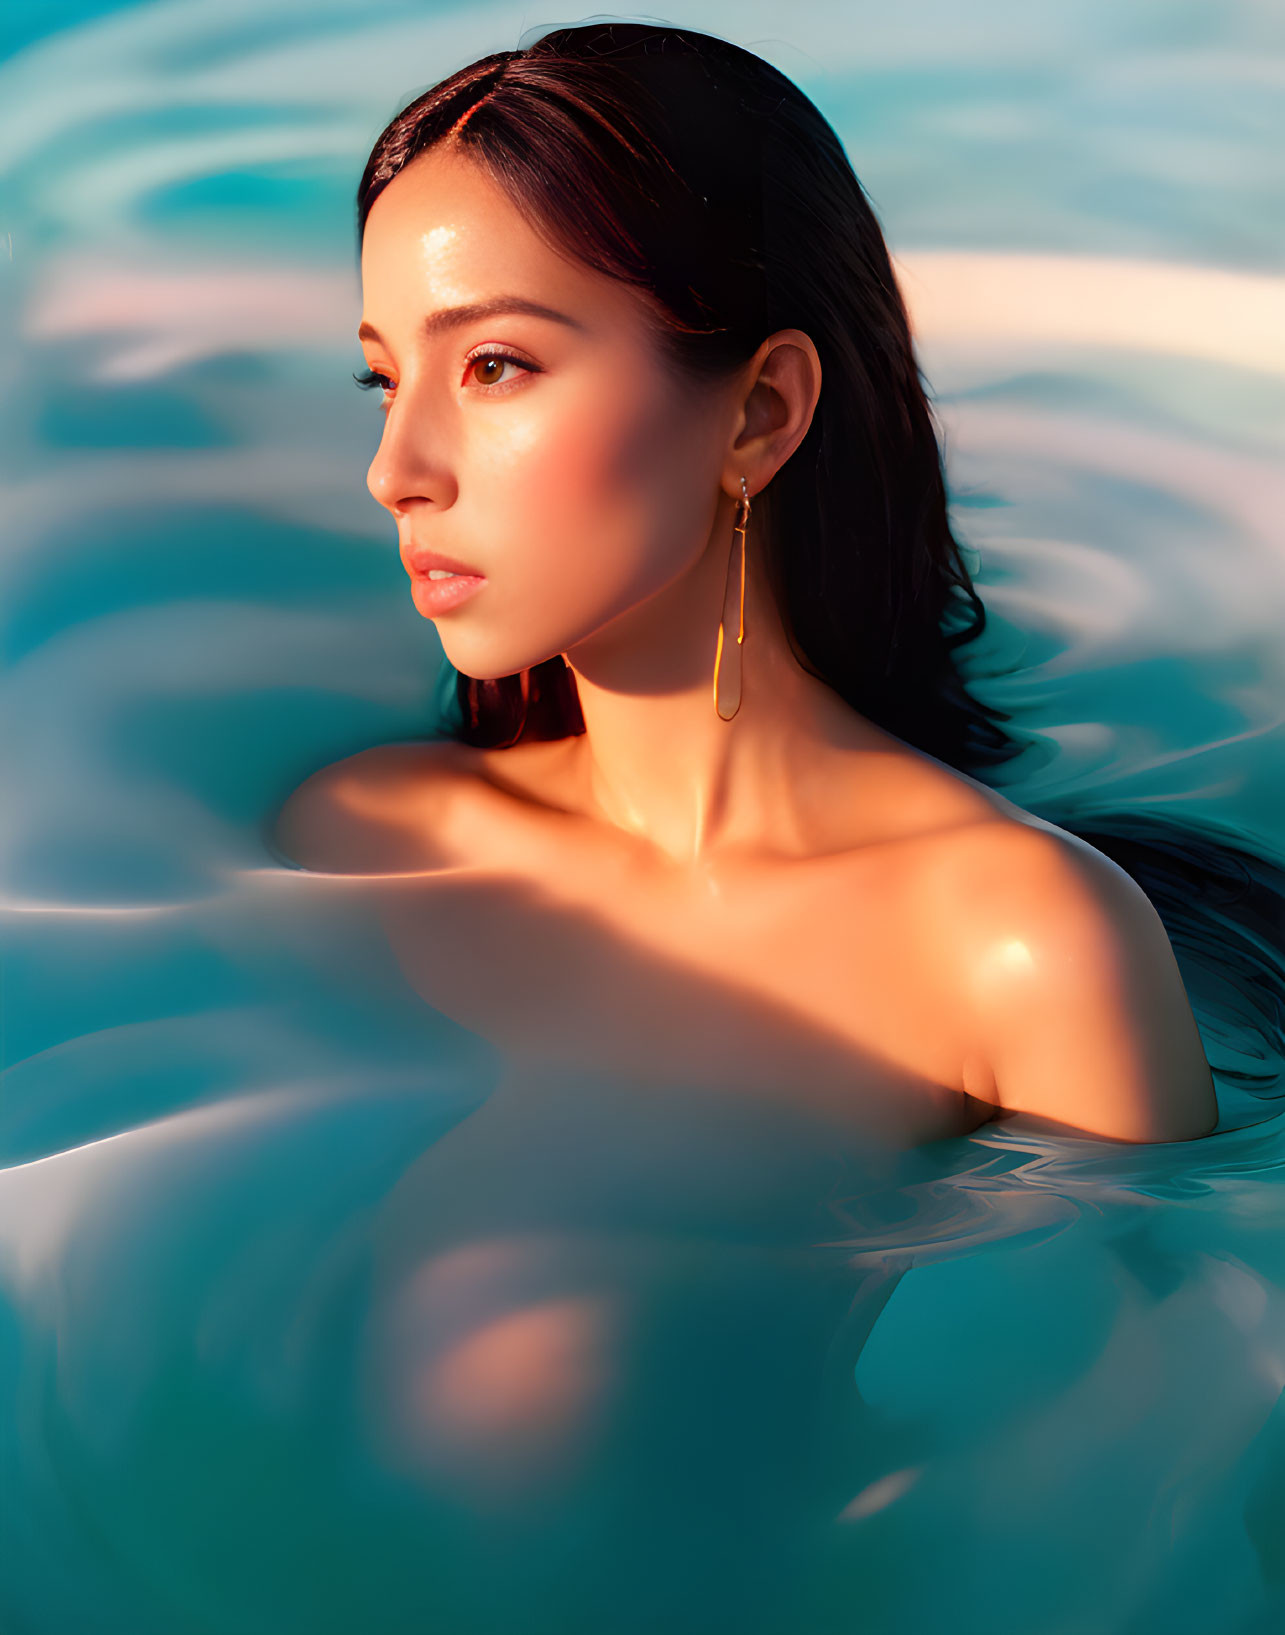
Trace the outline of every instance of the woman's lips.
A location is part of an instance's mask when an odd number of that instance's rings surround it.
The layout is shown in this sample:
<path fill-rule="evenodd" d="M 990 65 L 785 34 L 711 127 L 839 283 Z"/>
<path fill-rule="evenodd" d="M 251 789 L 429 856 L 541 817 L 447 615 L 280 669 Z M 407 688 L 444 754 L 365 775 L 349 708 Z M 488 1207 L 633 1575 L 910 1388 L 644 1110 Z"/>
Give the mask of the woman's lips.
<path fill-rule="evenodd" d="M 442 570 L 459 575 L 473 577 L 482 577 L 472 566 L 424 548 L 412 548 L 406 555 L 406 564 L 408 571 L 414 575 L 428 575 L 430 571 Z"/>
<path fill-rule="evenodd" d="M 486 578 L 465 564 L 431 551 L 419 550 L 410 552 L 407 562 L 413 585 L 412 594 L 416 607 L 427 616 L 432 617 L 447 612 L 467 600 L 486 583 Z"/>
<path fill-rule="evenodd" d="M 430 618 L 449 611 L 469 599 L 487 583 L 485 576 L 471 573 L 453 573 L 448 570 L 434 568 L 423 572 L 415 571 L 412 575 L 412 596 L 417 608 Z"/>

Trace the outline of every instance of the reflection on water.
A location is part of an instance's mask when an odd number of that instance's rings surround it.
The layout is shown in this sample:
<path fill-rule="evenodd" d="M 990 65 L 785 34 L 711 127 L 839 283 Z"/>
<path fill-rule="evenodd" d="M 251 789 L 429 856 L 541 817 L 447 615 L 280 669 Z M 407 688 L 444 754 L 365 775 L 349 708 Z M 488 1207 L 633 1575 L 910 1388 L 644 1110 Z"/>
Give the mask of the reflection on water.
<path fill-rule="evenodd" d="M 283 869 L 264 844 L 264 818 L 305 773 L 356 748 L 420 732 L 437 660 L 363 479 L 378 428 L 347 376 L 358 365 L 350 199 L 369 144 L 399 100 L 474 54 L 516 43 L 528 21 L 383 1 L 256 5 L 134 7 L 61 29 L 0 69 L 0 144 L 13 216 L 0 235 L 23 374 L 5 385 L 3 619 L 9 654 L 4 1086 L 0 1104 L 0 1626 L 34 1632 L 565 1635 L 797 1635 L 864 1629 L 1259 1635 L 1285 1615 L 1285 1254 L 1282 1117 L 1223 1078 L 1220 1131 L 1205 1141 L 1139 1148 L 990 1126 L 904 1150 L 833 1117 L 843 1066 L 826 1037 L 592 938 L 580 954 L 647 986 L 657 1015 L 700 1020 L 750 1096 L 735 1100 L 664 1052 L 688 1027 L 639 1031 L 634 1075 L 603 1075 L 589 1022 L 516 1076 L 409 890 L 397 916 L 352 883 Z M 1280 286 L 1264 140 L 1277 60 L 1252 7 L 1204 19 L 1087 7 L 903 17 L 858 4 L 838 38 L 831 13 L 791 17 L 707 7 L 702 26 L 754 41 L 816 96 L 844 135 L 896 249 L 945 433 L 956 516 L 996 623 L 977 666 L 1022 664 L 978 688 L 1041 738 L 1004 776 L 1020 805 L 1175 806 L 1280 856 L 1282 647 Z M 1230 1065 L 1242 1045 L 1210 986 L 1200 1020 Z M 584 928 L 546 923 L 566 962 Z"/>

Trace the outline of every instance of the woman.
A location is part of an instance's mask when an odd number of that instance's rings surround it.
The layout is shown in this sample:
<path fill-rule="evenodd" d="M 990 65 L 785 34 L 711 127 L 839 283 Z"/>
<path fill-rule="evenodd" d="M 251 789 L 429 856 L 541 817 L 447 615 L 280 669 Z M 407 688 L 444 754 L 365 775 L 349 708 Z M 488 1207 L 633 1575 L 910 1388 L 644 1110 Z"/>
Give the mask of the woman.
<path fill-rule="evenodd" d="M 948 527 L 940 456 L 880 229 L 831 129 L 793 85 L 749 52 L 684 31 L 607 24 L 553 32 L 527 51 L 486 57 L 411 104 L 379 139 L 361 184 L 363 340 L 387 418 L 368 486 L 394 518 L 414 600 L 468 686 L 471 723 L 517 741 L 377 747 L 323 770 L 294 794 L 278 828 L 283 850 L 309 866 L 340 871 L 507 865 L 609 911 L 625 942 L 656 936 L 698 963 L 801 1007 L 852 1045 L 913 1066 L 936 1087 L 943 1135 L 1006 1110 L 1121 1140 L 1178 1140 L 1209 1133 L 1217 1117 L 1209 1069 L 1168 938 L 1145 894 L 1102 854 L 948 764 L 1004 743 L 959 682 L 941 615 L 962 588 L 983 622 Z M 511 734 L 505 712 L 516 685 L 526 720 Z"/>
<path fill-rule="evenodd" d="M 715 1603 L 727 1614 L 732 1581 L 745 1601 L 727 1628 L 790 1628 L 793 1526 L 851 1495 L 816 1450 L 837 1445 L 821 1363 L 845 1307 L 840 1378 L 891 1289 L 838 1287 L 805 1256 L 834 1153 L 899 1155 L 1003 1116 L 1120 1141 L 1180 1141 L 1210 1133 L 1218 1115 L 1211 1073 L 1165 925 L 1138 879 L 1081 836 L 1022 810 L 972 775 L 1019 750 L 962 684 L 955 653 L 985 622 L 949 526 L 940 451 L 883 236 L 834 132 L 797 87 L 748 51 L 684 29 L 602 24 L 566 29 L 464 68 L 408 105 L 378 139 L 359 188 L 367 384 L 382 387 L 385 427 L 368 486 L 394 519 L 416 609 L 434 622 L 457 679 L 448 738 L 373 748 L 321 770 L 294 793 L 277 822 L 278 848 L 307 868 L 368 878 L 410 980 L 435 1005 L 499 1046 L 509 1066 L 494 1097 L 409 1172 L 385 1232 L 388 1323 L 371 1355 L 390 1451 L 468 1517 L 506 1526 L 503 1623 L 549 1567 L 549 1514 L 563 1516 L 568 1580 L 584 1583 L 583 1504 L 665 1442 L 659 1378 L 680 1379 L 707 1440 L 683 1465 L 700 1516 L 725 1515 L 726 1534 L 700 1533 L 705 1562 L 731 1550 Z M 731 1498 L 724 1478 L 746 1431 L 727 1389 L 765 1312 L 789 1308 L 791 1344 L 750 1366 L 751 1379 L 798 1404 L 794 1430 Z M 672 1563 L 687 1532 L 618 1494 L 611 1538 L 646 1536 L 637 1558 Z M 718 1290 L 720 1319 L 693 1348 L 690 1321 Z M 633 1585 L 640 1630 L 660 1607 Z M 460 1604 L 482 1591 L 461 1567 Z"/>

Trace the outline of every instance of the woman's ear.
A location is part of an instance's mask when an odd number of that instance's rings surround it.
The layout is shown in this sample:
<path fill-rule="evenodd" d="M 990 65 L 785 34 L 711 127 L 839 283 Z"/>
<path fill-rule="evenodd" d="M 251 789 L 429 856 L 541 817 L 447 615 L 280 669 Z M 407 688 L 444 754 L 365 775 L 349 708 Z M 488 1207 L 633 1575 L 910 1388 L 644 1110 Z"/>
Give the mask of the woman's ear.
<path fill-rule="evenodd" d="M 742 375 L 743 408 L 740 427 L 729 451 L 724 476 L 724 488 L 739 498 L 741 474 L 745 476 L 751 497 L 766 485 L 807 435 L 820 395 L 822 375 L 819 354 L 810 337 L 800 329 L 782 329 L 765 339 Z"/>

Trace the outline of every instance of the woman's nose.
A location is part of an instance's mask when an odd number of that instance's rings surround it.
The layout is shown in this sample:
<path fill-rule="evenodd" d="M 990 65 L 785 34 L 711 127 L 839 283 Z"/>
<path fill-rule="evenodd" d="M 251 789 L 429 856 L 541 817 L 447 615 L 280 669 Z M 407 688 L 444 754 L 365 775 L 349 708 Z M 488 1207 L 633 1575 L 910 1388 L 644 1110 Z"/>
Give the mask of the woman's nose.
<path fill-rule="evenodd" d="M 397 399 L 387 410 L 379 446 L 367 470 L 367 486 L 374 500 L 395 515 L 400 514 L 417 500 L 440 505 L 449 504 L 453 485 L 450 462 L 440 416 L 431 415 L 427 404 L 417 404 L 403 396 L 403 388 L 399 386 Z"/>

